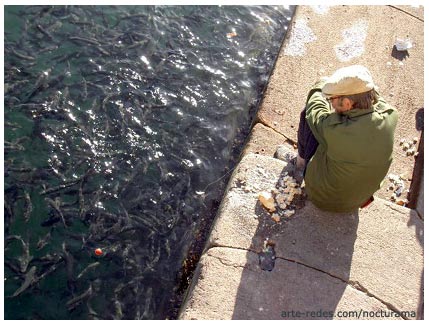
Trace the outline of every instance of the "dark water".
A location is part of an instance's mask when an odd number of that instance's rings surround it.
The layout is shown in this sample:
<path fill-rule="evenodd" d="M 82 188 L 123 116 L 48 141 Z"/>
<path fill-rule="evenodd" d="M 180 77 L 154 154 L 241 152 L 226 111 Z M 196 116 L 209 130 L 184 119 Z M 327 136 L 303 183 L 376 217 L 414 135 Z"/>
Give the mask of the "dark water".
<path fill-rule="evenodd" d="M 179 290 L 185 260 L 195 239 L 204 239 L 204 231 L 212 220 L 230 170 L 234 166 L 283 39 L 294 8 L 275 7 L 161 6 L 80 6 L 5 6 L 4 178 L 5 294 L 5 319 L 154 319 L 175 318 L 174 299 Z M 94 254 L 96 247 L 103 250 L 101 257 Z"/>

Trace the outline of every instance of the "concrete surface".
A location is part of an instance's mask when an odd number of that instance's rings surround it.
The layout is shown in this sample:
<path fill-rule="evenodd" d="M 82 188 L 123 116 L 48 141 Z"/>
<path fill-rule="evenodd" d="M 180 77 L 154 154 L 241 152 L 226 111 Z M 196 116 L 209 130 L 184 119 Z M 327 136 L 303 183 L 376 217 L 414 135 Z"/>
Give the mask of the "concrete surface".
<path fill-rule="evenodd" d="M 341 311 L 358 311 L 354 306 L 364 310 L 372 311 L 383 310 L 392 313 L 384 304 L 360 291 L 335 278 L 303 265 L 280 258 L 276 259 L 276 267 L 272 272 L 262 271 L 258 265 L 258 257 L 255 253 L 231 248 L 211 248 L 201 260 L 198 272 L 198 284 L 188 302 L 188 308 L 182 317 L 186 319 L 324 319 L 322 314 L 337 313 Z M 305 315 L 309 314 L 309 318 L 304 318 L 292 315 L 293 312 L 299 312 Z M 219 280 L 219 275 L 224 276 L 221 286 L 214 280 Z M 390 316 L 386 319 L 401 319 L 394 316 Z M 312 312 L 316 317 L 310 318 Z"/>
<path fill-rule="evenodd" d="M 260 123 L 256 123 L 252 129 L 252 131 L 243 151 L 242 155 L 246 155 L 250 153 L 265 155 L 273 158 L 276 151 L 278 145 L 283 144 L 287 144 L 287 138 L 273 129 L 267 127 Z"/>
<path fill-rule="evenodd" d="M 320 77 L 329 75 L 337 69 L 347 65 L 362 64 L 369 68 L 381 95 L 399 111 L 399 121 L 395 135 L 394 158 L 390 172 L 399 175 L 404 174 L 409 180 L 405 184 L 406 189 L 410 188 L 415 157 L 406 155 L 399 143 L 401 139 L 411 140 L 415 137 L 419 138 L 423 127 L 424 90 L 423 86 L 424 74 L 424 58 L 423 7 L 398 6 L 307 6 L 298 6 L 288 32 L 288 36 L 281 50 L 257 116 L 259 122 L 281 134 L 289 140 L 296 143 L 300 112 L 304 106 L 308 90 Z M 397 53 L 393 46 L 397 38 L 411 38 L 413 46 L 406 54 Z M 387 200 L 393 194 L 384 187 L 376 195 Z M 386 179 L 386 186 L 390 183 Z M 405 192 L 402 197 L 407 197 Z"/>
<path fill-rule="evenodd" d="M 413 171 L 416 158 L 406 156 L 398 142 L 403 138 L 410 140 L 423 134 L 423 70 L 424 62 L 423 25 L 423 7 L 401 6 L 298 6 L 266 91 L 253 129 L 243 153 L 243 159 L 234 171 L 220 207 L 208 241 L 181 309 L 179 319 L 423 319 L 423 179 L 417 180 L 416 175 L 422 175 L 423 164 L 417 164 L 419 171 Z M 405 208 L 385 200 L 391 194 L 384 188 L 376 193 L 376 200 L 367 208 L 346 214 L 334 214 L 321 211 L 309 202 L 291 218 L 275 222 L 257 200 L 258 192 L 275 189 L 280 176 L 285 172 L 286 163 L 272 158 L 278 144 L 287 144 L 294 151 L 299 117 L 309 88 L 319 77 L 330 74 L 340 67 L 353 64 L 364 64 L 370 69 L 382 96 L 398 109 L 400 116 L 396 135 L 393 164 L 389 172 L 407 176 L 406 188 L 410 187 L 413 176 L 413 189 L 420 189 L 420 194 L 414 199 L 416 210 Z M 266 239 L 275 244 L 275 267 L 271 272 L 263 271 L 259 265 L 258 256 Z M 410 37 L 414 45 L 405 56 L 392 48 L 396 38 Z M 424 159 L 422 155 L 417 157 L 418 163 Z"/>
<path fill-rule="evenodd" d="M 283 219 L 278 223 L 274 222 L 267 211 L 259 203 L 257 197 L 259 192 L 273 190 L 286 166 L 286 162 L 260 155 L 250 154 L 243 158 L 231 179 L 208 242 L 206 250 L 201 259 L 186 301 L 182 308 L 181 319 L 282 319 L 282 311 L 332 311 L 337 312 L 362 310 L 374 313 L 379 310 L 389 312 L 414 311 L 415 317 L 422 316 L 423 292 L 423 223 L 415 211 L 378 199 L 366 209 L 346 214 L 334 214 L 321 211 L 309 202 L 290 219 Z M 257 253 L 261 252 L 266 238 L 275 243 L 276 259 L 273 272 L 262 271 L 259 266 Z"/>

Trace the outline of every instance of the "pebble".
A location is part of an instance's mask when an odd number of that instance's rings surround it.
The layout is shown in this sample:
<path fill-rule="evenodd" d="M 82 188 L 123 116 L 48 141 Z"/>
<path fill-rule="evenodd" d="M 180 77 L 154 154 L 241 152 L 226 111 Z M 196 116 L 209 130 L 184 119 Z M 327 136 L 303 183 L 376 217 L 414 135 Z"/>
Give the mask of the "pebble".
<path fill-rule="evenodd" d="M 276 222 L 278 222 L 276 223 L 280 222 L 280 218 L 279 214 L 278 214 L 274 213 L 276 214 L 272 214 L 271 218 Z"/>
<path fill-rule="evenodd" d="M 396 199 L 396 204 L 401 205 L 399 206 L 404 206 L 408 203 L 407 202 L 406 200 L 398 199 L 397 201 Z"/>
<path fill-rule="evenodd" d="M 286 174 L 286 175 L 279 179 L 278 188 L 271 190 L 271 193 L 266 191 L 260 193 L 258 198 L 262 205 L 271 213 L 273 213 L 271 217 L 275 222 L 280 222 L 282 217 L 288 218 L 295 214 L 295 210 L 291 208 L 291 205 L 295 197 L 301 195 L 302 193 L 303 184 L 300 185 L 294 178 Z"/>
<path fill-rule="evenodd" d="M 265 191 L 259 194 L 258 198 L 261 203 L 265 209 L 272 213 L 273 212 L 276 210 L 274 200 L 270 193 Z"/>
<path fill-rule="evenodd" d="M 418 141 L 419 140 L 418 137 L 415 137 L 411 140 L 413 141 L 408 141 L 404 138 L 401 139 L 399 143 L 400 147 L 401 145 L 404 152 L 405 151 L 406 152 L 406 156 L 412 156 L 416 157 L 418 153 L 416 147 L 414 146 Z"/>

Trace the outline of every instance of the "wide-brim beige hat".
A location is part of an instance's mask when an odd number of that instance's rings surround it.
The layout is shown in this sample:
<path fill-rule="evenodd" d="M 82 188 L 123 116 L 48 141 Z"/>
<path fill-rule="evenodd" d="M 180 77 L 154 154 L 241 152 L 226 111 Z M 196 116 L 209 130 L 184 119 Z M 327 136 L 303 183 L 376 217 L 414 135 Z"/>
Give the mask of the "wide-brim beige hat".
<path fill-rule="evenodd" d="M 367 92 L 375 88 L 374 82 L 370 73 L 366 67 L 359 65 L 354 65 L 342 68 L 341 68 L 334 72 L 334 74 L 327 79 L 325 84 L 322 89 L 322 93 L 325 95 L 330 96 L 334 95 L 338 96 L 343 95 L 352 95 Z"/>

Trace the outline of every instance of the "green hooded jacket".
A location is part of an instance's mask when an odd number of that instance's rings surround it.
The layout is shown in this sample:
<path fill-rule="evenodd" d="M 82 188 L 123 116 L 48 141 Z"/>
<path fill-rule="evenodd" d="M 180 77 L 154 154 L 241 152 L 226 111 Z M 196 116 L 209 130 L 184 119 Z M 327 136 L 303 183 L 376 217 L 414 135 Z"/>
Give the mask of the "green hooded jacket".
<path fill-rule="evenodd" d="M 335 212 L 349 212 L 360 207 L 364 203 L 378 190 L 391 165 L 394 140 L 394 132 L 398 118 L 397 110 L 388 104 L 380 97 L 371 109 L 355 109 L 339 114 L 332 111 L 329 104 L 323 96 L 321 90 L 325 82 L 319 82 L 312 89 L 307 97 L 306 110 L 306 120 L 319 144 L 318 148 L 308 164 L 305 177 L 306 191 L 310 200 L 320 209 Z"/>

